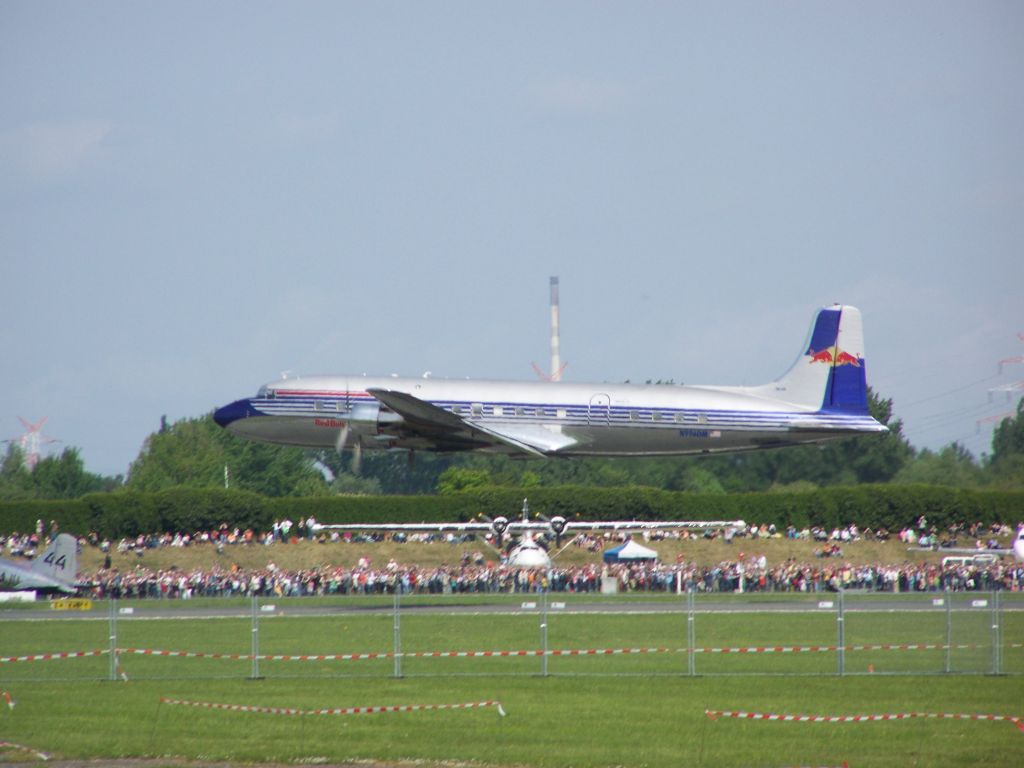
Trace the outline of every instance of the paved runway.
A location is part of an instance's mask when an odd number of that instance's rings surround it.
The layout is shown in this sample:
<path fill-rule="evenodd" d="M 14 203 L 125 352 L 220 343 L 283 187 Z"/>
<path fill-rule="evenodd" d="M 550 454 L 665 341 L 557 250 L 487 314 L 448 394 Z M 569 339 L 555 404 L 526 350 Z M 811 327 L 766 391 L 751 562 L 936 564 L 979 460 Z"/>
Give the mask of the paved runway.
<path fill-rule="evenodd" d="M 840 594 L 824 592 L 812 596 L 754 595 L 698 595 L 694 601 L 695 613 L 779 613 L 838 612 Z M 400 600 L 399 611 L 404 614 L 537 614 L 546 608 L 541 594 L 496 595 L 493 600 L 460 596 L 406 597 Z M 253 606 L 229 599 L 181 600 L 157 600 L 118 601 L 115 606 L 118 620 L 246 618 L 252 616 Z M 392 599 L 369 603 L 362 597 L 339 597 L 334 599 L 312 598 L 262 599 L 256 608 L 261 618 L 281 616 L 391 615 L 396 610 Z M 552 593 L 547 596 L 546 611 L 564 614 L 618 614 L 687 613 L 687 598 L 650 600 L 614 598 L 586 598 L 573 594 Z M 842 599 L 845 612 L 945 612 L 944 593 L 883 594 L 845 593 Z M 0 621 L 53 620 L 110 620 L 110 604 L 96 602 L 91 611 L 74 611 L 33 608 L 0 608 Z M 1024 593 L 960 593 L 951 593 L 951 611 L 991 612 L 995 600 L 1003 611 L 1024 611 Z"/>

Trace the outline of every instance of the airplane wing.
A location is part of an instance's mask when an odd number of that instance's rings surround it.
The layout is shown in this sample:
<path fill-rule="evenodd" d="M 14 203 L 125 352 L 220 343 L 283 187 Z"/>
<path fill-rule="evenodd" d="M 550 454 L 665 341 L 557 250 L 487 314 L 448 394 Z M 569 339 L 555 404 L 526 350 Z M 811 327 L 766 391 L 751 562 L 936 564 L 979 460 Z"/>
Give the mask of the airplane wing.
<path fill-rule="evenodd" d="M 1006 556 L 1014 554 L 1014 550 L 1010 548 L 968 548 L 944 547 L 937 545 L 938 546 L 918 547 L 907 548 L 908 552 L 947 554 L 960 555 L 985 555 Z"/>
<path fill-rule="evenodd" d="M 741 528 L 746 526 L 743 520 L 719 521 L 566 521 L 562 518 L 556 517 L 551 519 L 526 521 L 510 520 L 508 526 L 510 531 L 517 532 L 526 531 L 563 533 L 569 531 L 619 531 L 623 532 L 669 530 L 699 530 L 723 528 Z"/>
<path fill-rule="evenodd" d="M 404 392 L 375 388 L 371 388 L 366 391 L 404 418 L 405 428 L 424 438 L 442 445 L 458 441 L 487 445 L 501 446 L 534 456 L 540 457 L 554 453 L 576 443 L 576 439 L 551 430 L 540 424 L 517 426 L 484 426 L 477 422 L 464 418 Z"/>
<path fill-rule="evenodd" d="M 734 520 L 730 521 L 584 521 L 568 521 L 565 525 L 566 530 L 580 531 L 584 530 L 607 531 L 643 531 L 666 530 L 702 530 L 710 528 L 738 528 L 745 527 L 745 522 L 741 520 Z"/>
<path fill-rule="evenodd" d="M 492 531 L 492 523 L 482 522 L 461 522 L 459 523 L 398 523 L 318 524 L 314 526 L 315 530 L 322 530 L 402 532 L 439 532 L 454 531 L 458 532 L 475 531 Z"/>

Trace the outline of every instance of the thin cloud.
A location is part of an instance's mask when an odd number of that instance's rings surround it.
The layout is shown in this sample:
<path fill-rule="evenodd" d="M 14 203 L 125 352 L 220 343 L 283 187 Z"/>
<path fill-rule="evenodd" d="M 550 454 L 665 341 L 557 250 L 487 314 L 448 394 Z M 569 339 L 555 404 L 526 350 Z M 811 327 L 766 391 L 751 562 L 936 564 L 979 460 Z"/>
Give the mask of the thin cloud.
<path fill-rule="evenodd" d="M 0 156 L 5 164 L 19 169 L 33 179 L 44 181 L 70 174 L 98 161 L 101 156 L 103 143 L 114 130 L 114 123 L 96 118 L 61 121 L 36 122 L 0 134 Z"/>
<path fill-rule="evenodd" d="M 277 127 L 280 134 L 287 140 L 302 144 L 327 140 L 338 134 L 342 124 L 341 116 L 335 112 L 330 114 L 308 115 L 287 114 L 278 118 Z"/>
<path fill-rule="evenodd" d="M 624 86 L 616 82 L 569 76 L 562 76 L 549 81 L 540 86 L 539 93 L 541 103 L 548 108 L 575 113 L 597 114 L 616 111 L 625 103 L 627 91 Z"/>

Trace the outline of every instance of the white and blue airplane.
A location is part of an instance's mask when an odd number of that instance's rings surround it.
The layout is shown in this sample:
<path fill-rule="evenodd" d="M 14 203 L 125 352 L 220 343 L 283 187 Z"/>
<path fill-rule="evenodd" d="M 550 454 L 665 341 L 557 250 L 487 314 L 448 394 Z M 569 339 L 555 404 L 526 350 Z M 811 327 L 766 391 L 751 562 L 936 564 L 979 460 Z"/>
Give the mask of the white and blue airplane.
<path fill-rule="evenodd" d="M 980 564 L 1001 559 L 1006 556 L 1012 556 L 1016 561 L 1024 562 L 1024 526 L 1019 526 L 1010 547 L 1004 548 L 976 547 L 972 548 L 964 547 L 943 547 L 937 546 L 912 549 L 908 551 L 932 551 L 960 557 L 944 558 L 944 562 L 952 559 L 959 560 L 967 564 Z"/>
<path fill-rule="evenodd" d="M 613 532 L 629 534 L 654 531 L 704 531 L 710 529 L 741 529 L 745 527 L 744 520 L 660 521 L 590 521 L 569 520 L 559 515 L 531 520 L 528 500 L 524 498 L 521 519 L 512 519 L 502 516 L 465 522 L 441 523 L 375 523 L 315 524 L 316 530 L 404 533 L 442 533 L 479 534 L 485 536 L 484 543 L 501 553 L 504 535 L 514 536 L 515 544 L 508 549 L 505 565 L 515 568 L 549 568 L 552 562 L 545 539 L 553 539 L 558 554 L 571 544 L 562 545 L 563 535 L 584 532 Z M 495 544 L 488 542 L 488 536 L 493 536 Z"/>
<path fill-rule="evenodd" d="M 255 397 L 240 399 L 214 411 L 214 421 L 236 435 L 263 442 L 318 448 L 353 448 L 357 459 L 363 449 L 477 451 L 539 457 L 612 457 L 710 454 L 822 442 L 852 435 L 885 433 L 888 429 L 869 414 L 861 312 L 852 306 L 836 305 L 818 310 L 799 358 L 781 378 L 761 386 L 705 386 L 565 383 L 352 376 L 321 376 L 285 379 L 262 386 Z"/>
<path fill-rule="evenodd" d="M 74 536 L 62 532 L 50 544 L 42 554 L 26 564 L 5 558 L 0 558 L 0 591 L 26 591 L 75 593 L 79 587 L 76 583 L 78 542 Z"/>

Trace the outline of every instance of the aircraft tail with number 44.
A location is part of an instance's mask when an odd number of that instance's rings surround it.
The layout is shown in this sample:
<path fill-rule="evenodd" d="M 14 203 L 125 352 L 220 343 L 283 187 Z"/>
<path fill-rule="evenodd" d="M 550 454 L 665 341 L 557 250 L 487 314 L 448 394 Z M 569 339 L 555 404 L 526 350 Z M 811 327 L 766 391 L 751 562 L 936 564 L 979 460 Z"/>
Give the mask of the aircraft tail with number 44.
<path fill-rule="evenodd" d="M 59 592 L 71 594 L 76 593 L 77 556 L 78 542 L 72 534 L 60 533 L 50 544 L 42 554 L 33 560 L 26 563 L 0 558 L 0 591 L 11 591 L 34 590 L 38 592 Z"/>

